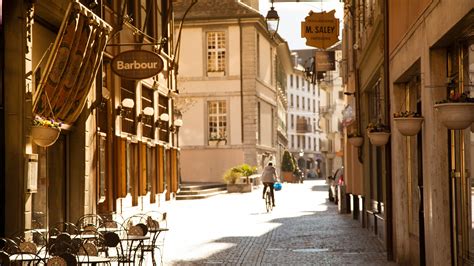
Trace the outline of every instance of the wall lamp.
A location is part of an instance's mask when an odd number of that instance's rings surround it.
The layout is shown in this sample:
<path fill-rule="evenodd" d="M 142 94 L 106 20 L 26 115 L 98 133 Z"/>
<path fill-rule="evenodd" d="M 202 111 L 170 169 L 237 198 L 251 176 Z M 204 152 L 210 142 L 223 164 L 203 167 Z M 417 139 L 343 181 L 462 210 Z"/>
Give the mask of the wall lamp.
<path fill-rule="evenodd" d="M 159 117 L 158 121 L 155 122 L 156 127 L 161 128 L 165 128 L 167 129 L 169 118 L 169 114 L 167 113 L 162 113 Z"/>
<path fill-rule="evenodd" d="M 121 103 L 122 104 L 117 107 L 117 113 L 121 116 L 123 116 L 131 112 L 133 107 L 134 107 L 134 103 L 133 99 L 129 98 L 124 98 Z"/>
<path fill-rule="evenodd" d="M 275 10 L 273 5 L 274 1 L 272 0 L 271 1 L 271 8 L 268 12 L 265 18 L 266 23 L 267 25 L 267 29 L 270 33 L 271 38 L 273 39 L 275 36 L 278 30 L 279 25 L 279 21 L 280 19 L 276 10 Z"/>
<path fill-rule="evenodd" d="M 179 129 L 183 124 L 183 120 L 180 118 L 176 118 L 178 119 L 175 119 L 172 126 L 171 127 L 170 131 L 174 133 L 178 131 Z"/>
<path fill-rule="evenodd" d="M 142 123 L 146 122 L 146 120 L 151 118 L 154 114 L 154 109 L 151 107 L 145 107 L 142 111 L 138 117 L 139 121 L 143 122 Z"/>

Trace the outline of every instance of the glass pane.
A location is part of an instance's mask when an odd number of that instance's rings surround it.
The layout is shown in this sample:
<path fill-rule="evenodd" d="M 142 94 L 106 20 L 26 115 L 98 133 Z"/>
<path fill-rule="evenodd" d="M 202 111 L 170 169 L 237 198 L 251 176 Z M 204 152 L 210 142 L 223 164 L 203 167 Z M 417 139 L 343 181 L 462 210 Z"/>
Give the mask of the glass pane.
<path fill-rule="evenodd" d="M 106 140 L 105 136 L 100 136 L 99 149 L 99 166 L 98 187 L 98 197 L 99 202 L 103 202 L 105 200 L 106 194 L 105 195 L 106 187 Z"/>

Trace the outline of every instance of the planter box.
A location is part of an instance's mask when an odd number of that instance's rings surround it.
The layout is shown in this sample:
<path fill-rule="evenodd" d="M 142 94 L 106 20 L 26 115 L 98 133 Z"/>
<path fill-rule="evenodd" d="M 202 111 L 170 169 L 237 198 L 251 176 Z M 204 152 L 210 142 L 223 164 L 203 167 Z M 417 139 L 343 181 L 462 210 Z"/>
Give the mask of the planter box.
<path fill-rule="evenodd" d="M 421 129 L 422 124 L 425 118 L 421 117 L 397 117 L 399 118 L 394 118 L 395 123 L 398 130 L 402 135 L 407 136 L 413 136 L 417 134 Z"/>
<path fill-rule="evenodd" d="M 251 192 L 252 190 L 252 184 L 227 184 L 227 189 L 228 193 L 244 193 Z"/>
<path fill-rule="evenodd" d="M 363 143 L 364 138 L 362 137 L 351 137 L 349 138 L 348 139 L 349 143 L 354 146 L 356 147 L 360 147 Z"/>
<path fill-rule="evenodd" d="M 281 178 L 280 176 L 282 182 L 293 183 L 299 183 L 299 179 L 296 179 L 298 178 L 294 176 L 292 172 L 283 172 L 282 170 L 281 174 Z"/>
<path fill-rule="evenodd" d="M 435 104 L 434 107 L 438 113 L 438 117 L 442 124 L 449 129 L 462 130 L 468 128 L 474 121 L 474 103 L 443 103 L 441 104 Z"/>
<path fill-rule="evenodd" d="M 386 144 L 387 143 L 390 136 L 390 133 L 384 132 L 372 132 L 367 134 L 369 138 L 371 143 L 376 146 L 382 146 Z"/>

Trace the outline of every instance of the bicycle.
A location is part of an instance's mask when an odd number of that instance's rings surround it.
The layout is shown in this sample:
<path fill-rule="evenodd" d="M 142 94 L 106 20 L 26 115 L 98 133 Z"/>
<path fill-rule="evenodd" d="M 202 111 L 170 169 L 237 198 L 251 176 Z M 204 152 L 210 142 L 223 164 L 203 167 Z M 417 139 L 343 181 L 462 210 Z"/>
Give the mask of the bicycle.
<path fill-rule="evenodd" d="M 267 213 L 272 211 L 273 207 L 273 204 L 271 196 L 270 188 L 269 185 L 266 189 L 265 194 L 265 198 L 264 196 L 265 201 L 265 205 L 267 212 Z"/>

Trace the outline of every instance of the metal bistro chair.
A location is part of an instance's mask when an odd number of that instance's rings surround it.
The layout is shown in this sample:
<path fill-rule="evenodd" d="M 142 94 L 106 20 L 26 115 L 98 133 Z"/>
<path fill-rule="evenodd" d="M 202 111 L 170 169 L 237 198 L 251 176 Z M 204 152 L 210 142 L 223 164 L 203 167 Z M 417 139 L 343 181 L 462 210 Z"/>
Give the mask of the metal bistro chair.
<path fill-rule="evenodd" d="M 156 252 L 159 252 L 160 260 L 161 264 L 163 264 L 163 253 L 165 232 L 167 231 L 167 212 L 150 211 L 142 215 L 141 214 L 142 218 L 141 222 L 145 223 L 148 229 L 148 232 L 150 236 L 150 239 L 144 241 L 140 248 L 141 248 L 141 258 L 148 258 L 145 253 L 150 253 L 152 260 L 152 265 L 157 265 L 157 262 L 155 258 Z M 144 225 L 140 223 L 136 225 Z"/>

